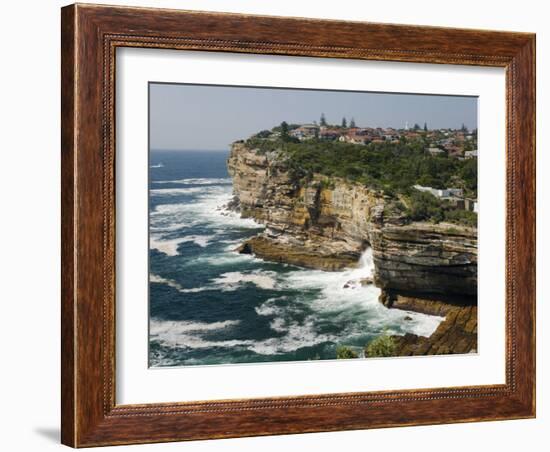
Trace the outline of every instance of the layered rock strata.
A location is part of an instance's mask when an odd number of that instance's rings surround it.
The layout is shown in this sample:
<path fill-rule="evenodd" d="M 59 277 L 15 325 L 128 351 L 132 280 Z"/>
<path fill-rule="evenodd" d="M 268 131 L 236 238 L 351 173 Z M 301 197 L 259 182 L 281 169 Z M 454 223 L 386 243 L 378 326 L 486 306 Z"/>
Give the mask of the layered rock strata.
<path fill-rule="evenodd" d="M 423 337 L 408 333 L 403 336 L 393 336 L 395 346 L 394 355 L 399 356 L 433 355 L 450 354 L 460 354 L 473 353 L 477 352 L 477 306 L 468 306 L 466 307 L 455 307 L 448 309 L 444 320 L 430 337 Z"/>
<path fill-rule="evenodd" d="M 411 223 L 392 207 L 392 200 L 378 191 L 337 178 L 329 178 L 316 174 L 306 179 L 295 176 L 283 153 L 278 151 L 264 152 L 248 147 L 244 142 L 233 143 L 228 162 L 228 170 L 233 180 L 234 196 L 231 206 L 245 217 L 251 218 L 266 225 L 265 232 L 245 242 L 239 250 L 244 253 L 252 253 L 267 260 L 332 271 L 357 265 L 361 255 L 367 246 L 372 247 L 374 264 L 374 283 L 382 289 L 381 300 L 386 306 L 447 316 L 451 309 L 475 305 L 477 292 L 477 229 L 451 224 Z"/>

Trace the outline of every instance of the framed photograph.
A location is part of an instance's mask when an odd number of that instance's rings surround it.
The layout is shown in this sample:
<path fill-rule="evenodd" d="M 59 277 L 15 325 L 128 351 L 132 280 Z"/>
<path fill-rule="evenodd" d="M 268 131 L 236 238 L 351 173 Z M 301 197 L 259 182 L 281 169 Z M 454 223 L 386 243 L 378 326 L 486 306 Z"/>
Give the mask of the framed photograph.
<path fill-rule="evenodd" d="M 75 4 L 62 8 L 62 443 L 78 447 L 524 418 L 535 417 L 535 38 L 534 34 Z"/>

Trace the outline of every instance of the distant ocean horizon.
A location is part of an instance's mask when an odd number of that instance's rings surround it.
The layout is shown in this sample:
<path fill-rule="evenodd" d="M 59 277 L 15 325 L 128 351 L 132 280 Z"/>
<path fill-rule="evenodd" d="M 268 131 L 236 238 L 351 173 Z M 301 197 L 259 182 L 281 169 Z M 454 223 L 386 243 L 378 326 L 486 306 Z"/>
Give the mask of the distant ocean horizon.
<path fill-rule="evenodd" d="M 165 153 L 181 153 L 190 152 L 194 153 L 199 152 L 219 152 L 223 153 L 224 152 L 228 154 L 230 150 L 226 149 L 209 148 L 199 149 L 177 148 L 171 149 L 151 149 L 150 155 L 154 154 Z"/>
<path fill-rule="evenodd" d="M 149 366 L 154 367 L 336 359 L 336 347 L 345 345 L 360 351 L 371 339 L 383 333 L 398 334 L 412 333 L 428 337 L 439 325 L 442 318 L 386 308 L 377 300 L 381 290 L 373 286 L 356 286 L 344 288 L 347 282 L 372 275 L 373 267 L 371 249 L 364 251 L 358 268 L 335 272 L 306 269 L 286 264 L 267 262 L 250 255 L 240 254 L 234 250 L 245 240 L 263 231 L 264 226 L 227 209 L 226 205 L 232 198 L 232 182 L 225 167 L 230 150 L 173 150 L 150 151 L 149 210 L 150 242 L 149 295 Z"/>

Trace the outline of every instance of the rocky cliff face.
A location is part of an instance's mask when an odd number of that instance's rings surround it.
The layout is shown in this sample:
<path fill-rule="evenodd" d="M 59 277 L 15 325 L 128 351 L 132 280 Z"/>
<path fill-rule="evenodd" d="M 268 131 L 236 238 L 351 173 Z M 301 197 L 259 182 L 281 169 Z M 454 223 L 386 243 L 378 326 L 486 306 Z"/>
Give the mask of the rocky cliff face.
<path fill-rule="evenodd" d="M 394 225 L 390 223 L 385 223 L 371 235 L 371 245 L 374 251 L 376 271 L 376 282 L 382 289 L 386 289 L 391 299 L 393 292 L 436 294 L 450 299 L 460 296 L 474 297 L 477 293 L 477 233 L 476 229 L 444 224 L 415 223 L 408 225 Z"/>
<path fill-rule="evenodd" d="M 433 355 L 450 354 L 458 354 L 473 353 L 477 352 L 477 306 L 466 306 L 464 307 L 454 307 L 449 309 L 446 313 L 445 319 L 430 337 L 422 337 L 408 333 L 403 336 L 393 336 L 394 343 L 396 347 L 394 353 L 398 356 Z"/>
<path fill-rule="evenodd" d="M 477 229 L 448 224 L 408 223 L 389 208 L 389 199 L 377 191 L 339 179 L 330 179 L 317 175 L 307 182 L 293 177 L 284 157 L 277 151 L 262 153 L 248 147 L 243 143 L 234 143 L 228 162 L 228 168 L 233 181 L 235 197 L 231 207 L 240 210 L 243 217 L 251 217 L 266 225 L 266 232 L 242 245 L 241 252 L 253 253 L 269 260 L 287 262 L 307 267 L 334 270 L 355 265 L 366 246 L 372 246 L 375 269 L 374 283 L 383 290 L 382 300 L 387 306 L 432 309 L 435 301 L 443 299 L 445 303 L 474 304 L 477 291 Z"/>

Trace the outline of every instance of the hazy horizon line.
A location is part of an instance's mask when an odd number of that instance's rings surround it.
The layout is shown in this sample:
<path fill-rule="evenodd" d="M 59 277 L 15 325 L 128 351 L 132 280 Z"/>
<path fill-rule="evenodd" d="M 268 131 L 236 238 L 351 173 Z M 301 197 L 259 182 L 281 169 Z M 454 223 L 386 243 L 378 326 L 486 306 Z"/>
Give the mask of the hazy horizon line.
<path fill-rule="evenodd" d="M 227 149 L 223 149 L 201 148 L 149 148 L 150 152 L 175 152 L 196 151 L 217 152 L 222 152 L 229 151 L 229 145 Z"/>

